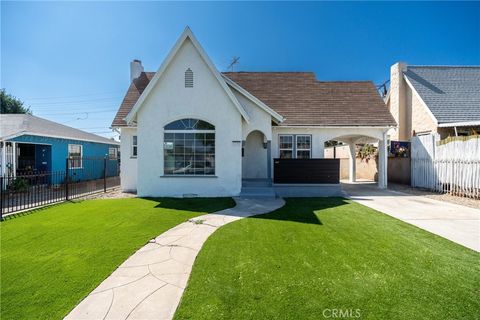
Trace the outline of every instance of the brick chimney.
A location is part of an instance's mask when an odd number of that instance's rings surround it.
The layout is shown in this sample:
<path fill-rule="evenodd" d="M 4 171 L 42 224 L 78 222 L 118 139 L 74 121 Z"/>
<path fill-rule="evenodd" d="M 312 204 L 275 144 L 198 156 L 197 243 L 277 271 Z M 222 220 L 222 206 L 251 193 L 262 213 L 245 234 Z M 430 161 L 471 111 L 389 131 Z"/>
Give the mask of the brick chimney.
<path fill-rule="evenodd" d="M 397 140 L 408 140 L 410 136 L 407 122 L 408 120 L 407 114 L 406 97 L 407 92 L 406 83 L 403 76 L 403 72 L 406 71 L 407 65 L 402 62 L 398 62 L 391 66 L 390 75 L 390 97 L 389 108 L 392 115 L 396 121 L 398 125 L 396 132 L 396 134 L 392 135 L 392 139 Z"/>
<path fill-rule="evenodd" d="M 130 63 L 130 80 L 131 82 L 135 79 L 139 77 L 144 70 L 144 69 L 140 60 L 139 60 L 136 59 L 131 62 Z"/>

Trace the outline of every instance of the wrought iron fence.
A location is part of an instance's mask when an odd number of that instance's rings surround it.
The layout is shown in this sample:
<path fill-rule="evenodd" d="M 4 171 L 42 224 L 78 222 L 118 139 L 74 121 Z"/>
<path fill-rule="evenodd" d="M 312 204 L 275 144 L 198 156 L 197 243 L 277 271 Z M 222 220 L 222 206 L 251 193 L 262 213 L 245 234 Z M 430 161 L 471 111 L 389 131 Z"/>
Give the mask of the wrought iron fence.
<path fill-rule="evenodd" d="M 120 168 L 118 159 L 100 158 L 70 158 L 65 161 L 65 170 L 61 171 L 43 172 L 32 172 L 18 171 L 14 174 L 0 176 L 0 219 L 9 214 L 50 204 L 83 197 L 94 193 L 103 192 L 120 185 Z"/>

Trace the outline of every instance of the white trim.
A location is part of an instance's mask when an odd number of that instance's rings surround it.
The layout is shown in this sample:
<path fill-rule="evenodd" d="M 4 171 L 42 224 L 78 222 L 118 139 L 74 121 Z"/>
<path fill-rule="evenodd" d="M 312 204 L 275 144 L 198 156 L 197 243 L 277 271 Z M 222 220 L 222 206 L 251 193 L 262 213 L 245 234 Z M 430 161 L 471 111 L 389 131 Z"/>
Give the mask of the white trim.
<path fill-rule="evenodd" d="M 296 140 L 294 134 L 278 134 L 278 148 L 279 154 L 278 152 L 278 157 L 281 158 L 281 151 L 283 150 L 287 151 L 291 151 L 291 159 L 294 159 L 296 155 L 294 153 Z M 293 138 L 291 140 L 292 145 L 291 149 L 285 148 L 281 148 L 281 137 L 289 137 Z"/>
<path fill-rule="evenodd" d="M 80 161 L 80 166 L 76 167 L 71 167 L 68 169 L 83 169 L 83 145 L 81 144 L 68 144 L 67 149 L 67 158 L 74 161 L 78 159 L 75 158 L 78 158 Z M 79 157 L 70 157 L 70 146 L 80 146 L 80 155 Z M 73 161 L 72 163 L 74 163 Z"/>
<path fill-rule="evenodd" d="M 191 41 L 193 45 L 217 80 L 246 122 L 249 123 L 250 119 L 247 113 L 236 98 L 214 66 L 212 62 L 197 40 L 188 26 L 187 26 L 184 31 L 171 50 L 150 82 L 135 103 L 133 107 L 124 119 L 125 119 L 128 125 L 133 121 L 135 116 L 152 90 L 163 74 L 187 38 Z"/>
<path fill-rule="evenodd" d="M 480 125 L 480 121 L 477 120 L 478 121 L 454 122 L 456 123 L 444 123 L 438 124 L 438 127 L 452 127 L 459 126 L 457 127 L 468 126 L 475 126 Z"/>
<path fill-rule="evenodd" d="M 42 137 L 56 138 L 60 139 L 69 140 L 80 141 L 97 143 L 106 144 L 116 145 L 120 145 L 120 143 L 114 140 L 110 142 L 103 142 L 86 139 L 77 138 L 73 138 L 62 136 L 53 135 L 47 134 L 42 134 L 25 131 L 23 131 L 18 133 L 3 137 L 1 139 L 6 141 L 6 140 L 15 138 L 20 136 L 27 135 Z M 24 142 L 27 143 L 29 142 Z"/>
<path fill-rule="evenodd" d="M 298 151 L 309 151 L 309 159 L 312 158 L 312 135 L 310 134 L 297 134 L 299 135 L 295 135 L 295 158 L 298 159 Z M 297 142 L 298 137 L 309 137 L 310 141 L 310 148 L 308 149 L 299 149 L 298 146 L 298 140 Z"/>
<path fill-rule="evenodd" d="M 262 109 L 268 113 L 279 123 L 283 122 L 284 121 L 284 117 L 279 114 L 265 104 L 260 100 L 229 78 L 225 75 L 221 74 L 226 83 L 232 87 L 238 92 L 244 96 L 255 104 Z"/>
<path fill-rule="evenodd" d="M 130 137 L 132 137 L 130 145 L 130 157 L 136 159 L 138 157 L 138 135 L 133 135 Z M 133 151 L 135 146 L 137 149 L 137 153 L 135 156 Z M 134 144 L 134 137 L 137 139 L 136 144 Z"/>
<path fill-rule="evenodd" d="M 51 146 L 53 145 L 49 143 L 45 143 L 31 142 L 15 141 L 18 144 L 27 144 L 40 145 L 44 145 Z"/>
<path fill-rule="evenodd" d="M 403 77 L 410 88 L 411 88 L 412 92 L 414 92 L 424 107 L 426 108 L 427 112 L 430 116 L 434 122 L 435 125 L 438 126 L 438 121 L 428 106 L 424 101 L 411 83 L 408 79 L 408 77 L 404 74 L 403 73 Z"/>
<path fill-rule="evenodd" d="M 215 130 L 199 130 L 193 129 L 189 130 L 181 129 L 183 130 L 169 129 L 163 129 L 165 133 L 201 133 L 215 133 Z"/>

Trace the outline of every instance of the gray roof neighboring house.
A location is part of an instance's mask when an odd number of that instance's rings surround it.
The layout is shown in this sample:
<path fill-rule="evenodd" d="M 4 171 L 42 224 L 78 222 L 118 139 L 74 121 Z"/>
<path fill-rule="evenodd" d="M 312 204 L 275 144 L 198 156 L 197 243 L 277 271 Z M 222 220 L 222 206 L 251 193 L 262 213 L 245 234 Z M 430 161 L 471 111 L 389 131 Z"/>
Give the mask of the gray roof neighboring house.
<path fill-rule="evenodd" d="M 404 74 L 407 80 L 419 95 L 423 101 L 428 107 L 437 120 L 439 124 L 471 122 L 476 122 L 480 121 L 480 66 L 408 66 Z"/>
<path fill-rule="evenodd" d="M 31 115 L 25 114 L 0 114 L 0 139 L 4 140 L 23 135 L 30 135 L 51 137 L 76 140 L 118 145 L 119 143 L 116 141 L 77 129 L 73 128 L 51 121 Z"/>

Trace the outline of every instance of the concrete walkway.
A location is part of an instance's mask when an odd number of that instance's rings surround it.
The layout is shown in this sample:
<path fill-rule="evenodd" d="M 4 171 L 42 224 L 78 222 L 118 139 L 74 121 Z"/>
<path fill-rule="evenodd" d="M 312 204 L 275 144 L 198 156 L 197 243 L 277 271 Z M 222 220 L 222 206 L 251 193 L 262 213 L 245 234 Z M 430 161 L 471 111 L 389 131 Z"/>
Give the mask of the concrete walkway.
<path fill-rule="evenodd" d="M 376 184 L 360 183 L 355 184 L 342 184 L 342 188 L 349 198 L 361 204 L 382 212 L 403 221 L 445 238 L 476 251 L 480 253 L 480 210 L 446 202 L 430 199 L 426 197 L 414 195 L 393 191 L 379 189 Z"/>
<path fill-rule="evenodd" d="M 258 198 L 252 199 L 236 198 L 236 207 L 194 218 L 171 229 L 153 239 L 129 258 L 70 312 L 65 319 L 143 319 L 171 319 L 179 303 L 187 282 L 196 257 L 207 238 L 220 227 L 228 223 L 250 216 L 270 212 L 285 205 L 283 199 L 266 199 Z"/>

